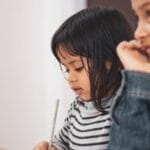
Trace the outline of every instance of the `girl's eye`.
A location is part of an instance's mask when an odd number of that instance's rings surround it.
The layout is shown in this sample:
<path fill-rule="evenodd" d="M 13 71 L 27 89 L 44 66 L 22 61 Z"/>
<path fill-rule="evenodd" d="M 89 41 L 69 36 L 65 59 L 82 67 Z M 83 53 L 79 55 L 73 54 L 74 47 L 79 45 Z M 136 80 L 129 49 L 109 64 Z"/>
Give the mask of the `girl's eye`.
<path fill-rule="evenodd" d="M 74 69 L 78 72 L 82 71 L 83 67 L 83 66 L 79 67 Z"/>

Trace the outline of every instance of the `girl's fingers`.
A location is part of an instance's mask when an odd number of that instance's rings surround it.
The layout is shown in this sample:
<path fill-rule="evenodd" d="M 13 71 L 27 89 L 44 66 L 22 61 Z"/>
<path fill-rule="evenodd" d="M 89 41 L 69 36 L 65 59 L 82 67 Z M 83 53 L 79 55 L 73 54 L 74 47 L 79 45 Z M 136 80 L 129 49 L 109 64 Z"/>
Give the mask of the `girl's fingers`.
<path fill-rule="evenodd" d="M 56 150 L 56 148 L 55 147 L 51 147 L 47 150 Z"/>
<path fill-rule="evenodd" d="M 49 145 L 48 142 L 44 141 L 42 142 L 41 142 L 35 145 L 36 146 L 32 149 L 35 150 L 48 150 Z"/>

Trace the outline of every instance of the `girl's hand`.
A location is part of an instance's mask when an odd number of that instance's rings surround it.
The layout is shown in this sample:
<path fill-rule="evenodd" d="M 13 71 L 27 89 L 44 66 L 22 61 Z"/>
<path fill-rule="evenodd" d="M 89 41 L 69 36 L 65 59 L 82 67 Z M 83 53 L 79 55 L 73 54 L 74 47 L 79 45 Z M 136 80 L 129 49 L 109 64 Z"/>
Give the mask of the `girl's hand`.
<path fill-rule="evenodd" d="M 49 149 L 47 150 L 59 150 L 55 147 L 49 147 Z"/>
<path fill-rule="evenodd" d="M 49 147 L 49 143 L 45 141 L 44 141 L 42 142 L 41 142 L 35 145 L 36 146 L 32 149 L 35 150 L 59 150 L 55 147 Z"/>
<path fill-rule="evenodd" d="M 129 42 L 124 41 L 120 43 L 117 47 L 117 52 L 120 59 L 122 63 L 123 64 L 125 69 L 134 71 L 149 72 L 150 74 L 150 61 L 149 54 L 148 54 L 144 51 L 141 49 L 141 44 L 136 41 L 137 40 L 133 40 Z"/>

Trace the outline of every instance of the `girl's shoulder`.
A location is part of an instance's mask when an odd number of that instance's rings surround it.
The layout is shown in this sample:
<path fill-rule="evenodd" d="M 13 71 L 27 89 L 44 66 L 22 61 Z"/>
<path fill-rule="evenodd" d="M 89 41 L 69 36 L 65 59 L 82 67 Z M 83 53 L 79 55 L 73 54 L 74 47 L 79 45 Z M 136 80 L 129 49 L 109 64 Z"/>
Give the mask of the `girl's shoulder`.
<path fill-rule="evenodd" d="M 84 107 L 84 104 L 80 98 L 79 97 L 75 97 L 75 98 L 71 103 L 69 109 L 68 113 L 69 112 L 70 113 L 76 109 L 83 105 Z"/>
<path fill-rule="evenodd" d="M 76 98 L 71 102 L 70 106 L 70 110 L 74 109 L 78 104 L 79 102 L 79 98 L 78 97 L 74 97 Z"/>

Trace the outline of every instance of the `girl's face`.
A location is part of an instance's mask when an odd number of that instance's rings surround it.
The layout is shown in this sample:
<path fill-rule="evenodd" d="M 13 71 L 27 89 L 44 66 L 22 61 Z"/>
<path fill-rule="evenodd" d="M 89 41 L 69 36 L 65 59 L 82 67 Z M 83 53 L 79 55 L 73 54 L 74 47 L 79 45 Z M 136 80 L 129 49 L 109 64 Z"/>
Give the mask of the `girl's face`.
<path fill-rule="evenodd" d="M 88 72 L 88 68 L 87 59 L 84 57 L 82 57 L 82 61 L 80 56 L 73 56 L 69 54 L 65 50 L 61 49 L 62 50 L 58 51 L 58 56 L 60 60 L 61 64 L 61 68 L 71 88 L 81 99 L 85 100 L 89 100 L 91 99 L 90 92 L 90 82 Z"/>
<path fill-rule="evenodd" d="M 135 39 L 140 40 L 138 41 L 142 44 L 142 48 L 149 52 L 150 52 L 150 0 L 131 0 L 132 4 L 132 8 L 133 8 L 138 18 L 138 24 L 137 28 L 135 32 Z"/>

